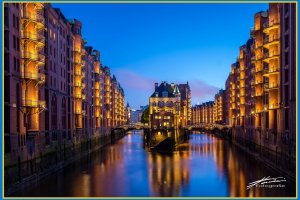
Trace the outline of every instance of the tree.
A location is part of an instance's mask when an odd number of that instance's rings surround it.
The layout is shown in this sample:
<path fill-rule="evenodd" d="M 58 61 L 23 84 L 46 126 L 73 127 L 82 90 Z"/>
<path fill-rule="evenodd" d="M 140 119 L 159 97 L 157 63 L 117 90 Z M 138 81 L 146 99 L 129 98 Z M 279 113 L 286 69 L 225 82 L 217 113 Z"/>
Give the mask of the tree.
<path fill-rule="evenodd" d="M 145 109 L 141 117 L 141 123 L 148 123 L 149 125 L 149 107 Z"/>

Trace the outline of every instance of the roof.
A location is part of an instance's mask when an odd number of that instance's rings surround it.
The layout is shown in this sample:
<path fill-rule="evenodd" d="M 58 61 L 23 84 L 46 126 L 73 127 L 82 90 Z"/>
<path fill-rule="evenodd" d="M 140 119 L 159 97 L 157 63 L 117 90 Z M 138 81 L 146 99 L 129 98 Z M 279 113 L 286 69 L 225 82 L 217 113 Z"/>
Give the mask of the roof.
<path fill-rule="evenodd" d="M 188 82 L 185 84 L 179 84 L 179 89 L 181 94 L 181 98 L 184 100 L 188 99 L 187 98 L 187 93 L 190 89 L 189 84 L 188 86 Z"/>
<path fill-rule="evenodd" d="M 153 97 L 163 97 L 163 92 L 167 92 L 167 97 L 175 97 L 174 93 L 173 95 L 174 90 L 171 86 L 171 85 L 165 82 L 163 82 L 156 88 L 155 92 L 150 96 Z M 158 93 L 158 96 L 156 96 L 156 93 Z"/>

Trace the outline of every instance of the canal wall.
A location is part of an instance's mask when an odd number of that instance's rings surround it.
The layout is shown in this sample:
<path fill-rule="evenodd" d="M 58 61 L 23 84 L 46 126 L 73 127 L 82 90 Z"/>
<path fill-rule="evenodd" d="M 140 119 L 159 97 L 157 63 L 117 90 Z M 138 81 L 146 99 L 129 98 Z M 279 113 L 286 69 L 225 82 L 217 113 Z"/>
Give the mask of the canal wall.
<path fill-rule="evenodd" d="M 295 180 L 296 174 L 296 158 L 292 152 L 293 147 L 285 143 L 281 136 L 273 133 L 266 132 L 259 130 L 250 130 L 245 128 L 239 127 L 234 127 L 225 132 L 217 130 L 212 131 L 214 134 L 227 140 L 231 142 L 254 157 L 257 160 L 261 161 L 262 163 L 286 176 L 288 178 Z"/>
<path fill-rule="evenodd" d="M 111 130 L 100 133 L 91 135 L 89 138 L 75 138 L 71 141 L 63 141 L 54 143 L 39 155 L 36 155 L 35 158 L 26 160 L 25 162 L 20 162 L 16 164 L 12 165 L 5 166 L 4 173 L 4 195 L 8 196 L 21 189 L 25 188 L 30 185 L 39 181 L 43 178 L 63 168 L 69 164 L 92 152 L 97 150 L 105 146 L 113 143 L 125 136 L 126 132 L 120 128 L 115 130 Z"/>

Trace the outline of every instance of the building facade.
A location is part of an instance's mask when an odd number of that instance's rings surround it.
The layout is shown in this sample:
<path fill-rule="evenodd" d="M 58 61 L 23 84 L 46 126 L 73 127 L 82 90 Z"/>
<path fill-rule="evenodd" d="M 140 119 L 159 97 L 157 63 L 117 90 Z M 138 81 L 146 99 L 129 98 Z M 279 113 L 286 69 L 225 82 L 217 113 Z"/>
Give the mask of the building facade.
<path fill-rule="evenodd" d="M 53 151 L 63 144 L 75 144 L 94 137 L 110 133 L 111 128 L 123 125 L 127 119 L 124 102 L 125 95 L 123 89 L 115 77 L 111 75 L 109 67 L 102 67 L 100 59 L 100 52 L 88 46 L 82 36 L 82 24 L 78 19 L 67 20 L 61 11 L 46 3 L 4 3 L 4 69 L 5 73 L 4 80 L 5 87 L 4 96 L 4 108 L 5 112 L 4 131 L 5 155 L 8 161 L 5 165 L 13 165 L 18 162 L 36 158 L 46 152 Z"/>
<path fill-rule="evenodd" d="M 295 156 L 296 114 L 295 102 L 296 96 L 296 60 L 295 53 L 296 49 L 295 45 L 296 41 L 295 36 L 295 3 L 282 4 L 276 3 L 270 3 L 268 11 L 256 13 L 254 17 L 254 27 L 250 32 L 251 38 L 245 45 L 241 46 L 239 56 L 236 62 L 232 65 L 231 70 L 226 82 L 226 89 L 227 109 L 229 110 L 227 123 L 233 127 L 233 138 L 240 140 L 247 140 L 266 149 L 281 153 L 290 156 Z"/>
<path fill-rule="evenodd" d="M 159 85 L 155 82 L 155 91 L 151 96 L 149 100 L 149 111 L 150 117 L 149 117 L 151 129 L 157 130 L 164 129 L 178 129 L 187 126 L 191 121 L 190 95 L 190 89 L 188 84 L 182 84 L 176 85 L 173 83 L 169 84 L 164 81 Z"/>
<path fill-rule="evenodd" d="M 225 124 L 225 94 L 225 90 L 222 90 L 222 89 L 215 95 L 214 104 L 214 113 L 213 115 L 214 119 L 214 123 L 219 124 Z"/>

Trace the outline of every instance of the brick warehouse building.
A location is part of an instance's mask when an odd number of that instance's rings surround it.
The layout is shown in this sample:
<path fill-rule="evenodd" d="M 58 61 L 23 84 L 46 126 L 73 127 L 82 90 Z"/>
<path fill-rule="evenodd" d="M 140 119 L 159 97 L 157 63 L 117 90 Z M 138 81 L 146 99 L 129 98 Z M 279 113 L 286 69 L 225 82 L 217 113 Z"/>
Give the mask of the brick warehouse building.
<path fill-rule="evenodd" d="M 57 149 L 61 145 L 76 144 L 88 139 L 108 134 L 113 127 L 121 125 L 128 121 L 125 111 L 124 98 L 124 91 L 115 77 L 111 75 L 109 67 L 102 67 L 100 59 L 100 52 L 87 45 L 81 34 L 82 24 L 77 19 L 67 20 L 59 9 L 53 8 L 51 4 L 37 3 L 5 3 L 4 8 L 4 85 L 4 123 L 5 163 L 8 165 L 38 157 L 44 153 Z"/>
<path fill-rule="evenodd" d="M 296 29 L 296 7 L 295 3 L 269 3 L 269 9 L 265 12 L 262 11 L 255 14 L 254 19 L 254 26 L 250 31 L 250 38 L 245 44 L 240 47 L 239 55 L 237 59 L 231 66 L 231 70 L 228 76 L 225 84 L 224 105 L 224 114 L 223 121 L 232 127 L 234 140 L 245 142 L 261 147 L 266 150 L 272 152 L 279 153 L 290 158 L 295 158 L 296 148 Z M 203 123 L 201 111 L 202 106 L 194 106 L 192 110 L 193 124 Z M 219 123 L 215 115 L 213 123 Z M 218 100 L 218 93 L 215 98 L 215 105 Z"/>

